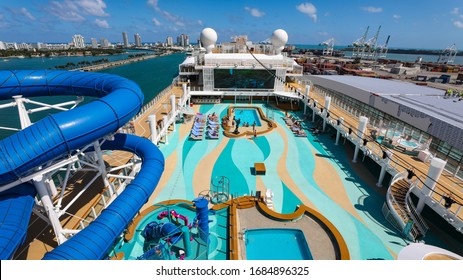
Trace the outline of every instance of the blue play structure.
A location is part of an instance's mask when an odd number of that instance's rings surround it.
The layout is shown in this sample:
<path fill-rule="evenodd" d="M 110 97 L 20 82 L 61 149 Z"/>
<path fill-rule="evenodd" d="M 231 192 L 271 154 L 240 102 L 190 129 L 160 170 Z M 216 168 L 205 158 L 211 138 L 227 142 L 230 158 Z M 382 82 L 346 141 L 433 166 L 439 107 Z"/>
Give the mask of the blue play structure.
<path fill-rule="evenodd" d="M 192 223 L 188 223 L 188 217 L 180 214 L 174 209 L 179 204 L 166 206 L 163 205 L 161 209 L 166 209 L 157 213 L 157 220 L 153 220 L 144 226 L 140 234 L 144 238 L 143 254 L 135 258 L 138 260 L 165 260 L 172 259 L 172 257 L 182 260 L 191 257 L 195 258 L 202 254 L 200 247 L 205 248 L 207 257 L 209 238 L 209 217 L 208 200 L 203 197 L 199 197 L 193 200 L 196 212 Z M 182 240 L 183 243 L 176 244 Z M 190 245 L 195 242 L 197 245 Z M 179 220 L 183 220 L 183 225 Z M 216 212 L 212 211 L 213 215 Z"/>
<path fill-rule="evenodd" d="M 140 109 L 143 104 L 143 94 L 138 86 L 134 82 L 118 76 L 98 73 L 57 71 L 24 71 L 0 71 L 0 100 L 8 100 L 18 95 L 29 97 L 66 95 L 71 96 L 92 96 L 100 99 L 71 110 L 48 116 L 17 133 L 0 141 L 0 186 L 19 180 L 23 177 L 31 174 L 39 167 L 53 160 L 66 157 L 84 146 L 115 132 L 132 118 Z M 127 151 L 135 154 L 142 159 L 143 163 L 139 174 L 126 188 L 102 213 L 96 220 L 73 237 L 47 254 L 43 259 L 101 259 L 105 257 L 115 241 L 147 200 L 157 185 L 164 168 L 164 157 L 156 146 L 146 139 L 132 135 L 116 134 L 112 141 L 107 141 L 102 145 L 102 149 Z M 35 189 L 32 184 L 25 183 L 0 193 L 0 259 L 9 259 L 24 240 L 32 208 L 34 204 Z"/>
<path fill-rule="evenodd" d="M 146 226 L 141 235 L 146 239 L 144 240 L 149 242 L 153 240 L 158 240 L 164 237 L 170 237 L 170 242 L 175 245 L 181 238 L 182 232 L 180 228 L 172 223 L 169 222 L 165 223 L 160 223 L 153 221 Z"/>

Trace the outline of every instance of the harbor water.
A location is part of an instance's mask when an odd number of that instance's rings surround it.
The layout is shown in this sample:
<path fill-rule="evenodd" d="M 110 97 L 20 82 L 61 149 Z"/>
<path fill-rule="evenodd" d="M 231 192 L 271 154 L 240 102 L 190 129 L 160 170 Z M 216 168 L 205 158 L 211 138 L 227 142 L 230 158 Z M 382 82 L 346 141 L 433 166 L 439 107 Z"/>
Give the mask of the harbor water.
<path fill-rule="evenodd" d="M 134 63 L 122 65 L 117 67 L 104 69 L 98 72 L 118 75 L 134 81 L 140 86 L 145 96 L 144 102 L 147 103 L 166 87 L 171 84 L 173 80 L 178 74 L 178 66 L 185 58 L 185 54 L 181 53 L 163 56 Z M 93 57 L 56 57 L 54 58 L 44 59 L 42 63 L 42 58 L 12 58 L 6 62 L 0 61 L 0 70 L 22 70 L 29 69 L 34 70 L 54 68 L 54 65 L 63 65 L 69 62 L 76 62 L 84 60 L 89 60 Z M 15 108 L 0 109 L 0 126 L 19 128 L 19 119 L 17 109 Z M 62 102 L 75 99 L 68 97 L 42 97 L 35 99 L 47 103 Z M 50 114 L 57 113 L 50 110 L 30 114 L 31 121 L 35 122 Z M 102 56 L 112 61 L 126 59 L 130 53 L 126 54 L 107 56 Z M 16 132 L 0 129 L 0 140 Z M 12 101 L 11 100 L 0 101 L 1 105 Z M 88 102 L 93 99 L 86 97 L 84 102 Z M 99 56 L 94 59 L 100 59 L 103 57 Z"/>

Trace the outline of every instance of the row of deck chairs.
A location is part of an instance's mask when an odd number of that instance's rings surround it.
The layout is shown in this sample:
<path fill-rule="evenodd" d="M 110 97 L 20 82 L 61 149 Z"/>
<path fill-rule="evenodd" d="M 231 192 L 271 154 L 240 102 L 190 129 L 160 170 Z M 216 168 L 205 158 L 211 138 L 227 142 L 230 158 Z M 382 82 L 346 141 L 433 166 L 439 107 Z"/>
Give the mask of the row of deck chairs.
<path fill-rule="evenodd" d="M 207 121 L 207 137 L 210 139 L 219 139 L 219 131 L 220 125 L 217 117 L 214 112 L 214 114 L 208 116 Z"/>
<path fill-rule="evenodd" d="M 195 140 L 202 140 L 203 138 L 204 131 L 205 125 L 205 117 L 203 114 L 197 113 L 194 120 L 190 134 L 190 139 Z"/>
<path fill-rule="evenodd" d="M 286 117 L 284 117 L 285 122 L 297 138 L 298 137 L 307 137 L 307 134 L 302 127 L 301 122 L 301 120 L 296 119 L 294 116 L 290 115 Z"/>

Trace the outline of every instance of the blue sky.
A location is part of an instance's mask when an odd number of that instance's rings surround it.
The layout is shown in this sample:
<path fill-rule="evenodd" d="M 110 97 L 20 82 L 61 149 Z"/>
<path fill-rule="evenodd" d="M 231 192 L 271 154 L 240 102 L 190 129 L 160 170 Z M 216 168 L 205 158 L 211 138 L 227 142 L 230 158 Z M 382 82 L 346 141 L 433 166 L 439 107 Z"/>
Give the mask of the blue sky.
<path fill-rule="evenodd" d="M 443 49 L 456 42 L 457 48 L 463 49 L 463 0 L 390 0 L 386 1 L 360 0 L 311 0 L 307 1 L 241 0 L 220 1 L 206 0 L 20 0 L 0 0 L 0 41 L 11 42 L 69 42 L 73 34 L 82 34 L 89 43 L 91 38 L 106 38 L 113 42 L 122 42 L 121 32 L 126 31 L 129 36 L 129 41 L 133 41 L 133 33 L 140 33 L 143 42 L 164 42 L 167 36 L 177 36 L 183 33 L 189 35 L 192 42 L 198 40 L 200 31 L 207 26 L 217 31 L 220 42 L 225 42 L 235 35 L 247 35 L 250 40 L 257 41 L 266 40 L 275 29 L 282 28 L 289 34 L 289 44 L 317 44 L 333 37 L 337 45 L 348 45 L 362 36 L 369 25 L 368 38 L 372 38 L 381 24 L 381 29 L 378 40 L 378 44 L 384 44 L 387 36 L 391 35 L 389 46 L 394 47 Z"/>

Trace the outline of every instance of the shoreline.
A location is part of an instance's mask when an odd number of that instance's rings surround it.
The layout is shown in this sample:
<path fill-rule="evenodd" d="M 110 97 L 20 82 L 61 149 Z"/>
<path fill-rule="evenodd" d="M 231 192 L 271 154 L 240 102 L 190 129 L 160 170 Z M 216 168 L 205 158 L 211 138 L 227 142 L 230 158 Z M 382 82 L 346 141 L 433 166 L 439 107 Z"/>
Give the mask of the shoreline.
<path fill-rule="evenodd" d="M 173 53 L 172 51 L 168 51 L 160 54 L 147 55 L 145 56 L 130 58 L 110 62 L 101 64 L 88 66 L 74 69 L 73 69 L 69 71 L 86 71 L 90 72 L 97 71 L 104 69 L 116 67 L 128 64 L 142 61 L 162 56 L 169 55 Z"/>

